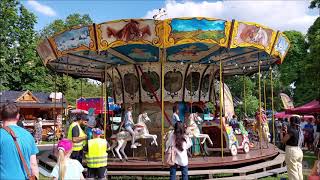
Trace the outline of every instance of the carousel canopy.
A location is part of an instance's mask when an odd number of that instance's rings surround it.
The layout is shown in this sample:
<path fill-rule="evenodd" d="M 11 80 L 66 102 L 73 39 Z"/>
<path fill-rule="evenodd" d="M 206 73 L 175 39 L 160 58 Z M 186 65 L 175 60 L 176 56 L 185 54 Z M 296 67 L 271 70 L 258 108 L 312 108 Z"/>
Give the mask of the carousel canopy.
<path fill-rule="evenodd" d="M 165 97 L 165 101 L 210 101 L 213 80 L 217 75 L 220 59 L 223 65 L 223 76 L 247 74 L 257 72 L 258 68 L 258 61 L 260 60 L 262 70 L 267 69 L 273 64 L 282 62 L 289 48 L 289 42 L 283 33 L 258 24 L 209 18 L 195 17 L 192 18 L 176 18 L 163 20 L 143 19 L 125 19 L 84 26 L 74 27 L 46 39 L 37 47 L 38 53 L 47 67 L 59 73 L 63 73 L 77 77 L 83 77 L 101 80 L 106 76 L 112 83 L 115 90 L 114 96 L 116 103 L 129 102 L 155 102 L 155 95 L 160 95 L 161 74 L 163 65 Z"/>

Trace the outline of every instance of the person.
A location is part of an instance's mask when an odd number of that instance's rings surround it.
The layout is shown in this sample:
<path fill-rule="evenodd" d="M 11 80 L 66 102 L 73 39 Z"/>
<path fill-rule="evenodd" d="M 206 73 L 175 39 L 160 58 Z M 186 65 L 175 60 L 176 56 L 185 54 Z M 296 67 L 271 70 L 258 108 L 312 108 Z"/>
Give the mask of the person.
<path fill-rule="evenodd" d="M 173 110 L 172 123 L 173 128 L 174 127 L 176 122 L 179 122 L 177 121 L 181 122 L 180 118 L 179 117 L 179 108 L 178 110 L 177 106 L 173 106 Z"/>
<path fill-rule="evenodd" d="M 167 151 L 169 147 L 174 147 L 176 153 L 175 158 L 175 165 L 174 165 L 170 167 L 170 180 L 175 180 L 176 178 L 176 171 L 178 166 L 180 166 L 181 171 L 182 175 L 182 180 L 188 180 L 188 158 L 187 149 L 188 149 L 192 146 L 192 142 L 189 136 L 186 134 L 184 125 L 181 121 L 177 121 L 174 126 L 174 131 L 170 135 L 166 143 L 166 149 Z"/>
<path fill-rule="evenodd" d="M 36 176 L 39 180 L 39 171 L 37 162 L 36 155 L 39 152 L 32 135 L 28 131 L 21 127 L 17 126 L 20 114 L 19 113 L 19 109 L 16 105 L 12 103 L 7 104 L 2 106 L 1 111 L 1 118 L 3 121 L 3 127 L 7 127 L 11 129 L 15 134 L 19 146 L 22 152 L 23 157 L 25 160 L 29 171 L 32 176 Z M 14 142 L 13 138 L 5 129 L 1 128 L 0 131 L 0 179 L 28 179 L 27 171 L 24 168 L 22 161 L 20 158 L 17 148 Z"/>
<path fill-rule="evenodd" d="M 63 139 L 58 142 L 57 148 L 58 150 L 58 161 L 56 165 L 54 167 L 52 171 L 50 176 L 55 180 L 83 180 L 85 179 L 82 173 L 84 170 L 83 166 L 81 164 L 78 160 L 70 159 L 70 157 L 72 150 L 72 141 L 68 139 Z"/>
<path fill-rule="evenodd" d="M 82 163 L 83 155 L 83 147 L 85 144 L 86 139 L 87 141 L 87 136 L 84 132 L 80 126 L 81 125 L 85 125 L 85 116 L 81 115 L 77 115 L 74 119 L 74 121 L 69 127 L 68 131 L 67 138 L 73 142 L 73 146 L 72 150 L 73 150 L 70 157 L 72 158 L 70 159 L 76 159 L 81 163 Z"/>
<path fill-rule="evenodd" d="M 36 144 L 41 144 L 42 140 L 42 118 L 37 118 L 36 122 L 34 126 L 35 130 L 35 136 Z"/>
<path fill-rule="evenodd" d="M 101 179 L 105 179 L 106 177 L 107 164 L 108 156 L 107 152 L 108 144 L 106 140 L 101 138 L 100 137 L 103 131 L 98 128 L 94 128 L 92 129 L 93 135 L 93 139 L 89 140 L 87 145 L 84 149 L 87 153 L 86 152 L 86 157 L 88 169 L 88 174 L 87 178 L 91 178 L 94 179 L 96 178 Z"/>
<path fill-rule="evenodd" d="M 308 180 L 319 180 L 320 178 L 320 152 L 318 152 L 318 158 L 314 163 L 314 165 L 309 175 Z"/>
<path fill-rule="evenodd" d="M 319 141 L 320 137 L 320 114 L 317 118 L 316 123 L 315 121 L 316 125 L 316 129 L 314 143 L 313 141 L 314 148 L 317 148 L 318 146 Z"/>
<path fill-rule="evenodd" d="M 304 130 L 303 130 L 305 126 L 307 123 L 304 119 L 305 118 L 302 118 L 300 124 L 300 128 L 301 132 L 300 130 L 299 140 L 299 144 L 298 144 L 301 149 L 304 145 L 304 140 L 305 142 L 304 135 Z"/>
<path fill-rule="evenodd" d="M 239 127 L 239 123 L 237 119 L 236 115 L 233 115 L 231 120 L 229 121 L 229 125 L 234 129 L 240 128 Z"/>
<path fill-rule="evenodd" d="M 310 118 L 307 123 L 304 127 L 303 129 L 304 131 L 304 135 L 305 143 L 308 149 L 310 150 L 312 145 L 313 145 L 314 135 L 314 129 L 312 123 L 312 119 Z"/>
<path fill-rule="evenodd" d="M 298 145 L 299 137 L 299 127 L 300 121 L 299 117 L 293 115 L 290 119 L 290 125 L 288 128 L 284 127 L 283 131 L 284 137 L 281 133 L 281 139 L 282 143 L 286 144 L 285 151 L 285 161 L 287 165 L 288 177 L 288 179 L 293 180 L 303 180 L 302 167 L 303 153 L 301 149 Z"/>
<path fill-rule="evenodd" d="M 87 111 L 89 111 L 87 116 L 86 118 L 88 122 L 87 125 L 86 129 L 86 133 L 88 137 L 88 140 L 92 139 L 93 133 L 92 134 L 92 129 L 96 127 L 96 119 L 94 115 L 94 108 L 91 108 Z"/>
<path fill-rule="evenodd" d="M 23 115 L 20 115 L 19 122 L 18 120 L 17 125 L 23 128 L 25 128 L 24 123 L 24 119 Z"/>
<path fill-rule="evenodd" d="M 125 129 L 130 133 L 132 137 L 132 141 L 131 144 L 132 142 L 131 148 L 137 148 L 137 146 L 135 144 L 135 133 L 133 129 L 134 125 L 133 119 L 132 116 L 132 107 L 130 106 L 128 106 L 127 111 L 125 114 L 125 118 L 124 125 Z"/>

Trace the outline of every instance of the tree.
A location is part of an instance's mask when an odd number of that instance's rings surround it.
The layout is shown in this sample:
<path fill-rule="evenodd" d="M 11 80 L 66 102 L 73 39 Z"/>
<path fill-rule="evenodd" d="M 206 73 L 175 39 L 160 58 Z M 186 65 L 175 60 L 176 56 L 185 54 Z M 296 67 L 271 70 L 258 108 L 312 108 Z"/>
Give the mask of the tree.
<path fill-rule="evenodd" d="M 49 84 L 45 80 L 46 71 L 35 51 L 36 45 L 36 33 L 34 30 L 34 26 L 36 22 L 36 17 L 17 1 L 9 1 L 5 0 L 0 2 L 1 13 L 0 14 L 0 43 L 1 41 L 0 54 L 1 66 L 0 70 L 1 84 L 1 89 L 22 90 L 30 89 L 28 90 L 37 91 L 50 88 Z"/>
<path fill-rule="evenodd" d="M 310 3 L 310 4 L 309 8 L 314 9 L 312 8 L 316 8 L 320 9 L 320 0 L 312 0 Z"/>
<path fill-rule="evenodd" d="M 75 13 L 70 15 L 64 20 L 60 19 L 58 19 L 56 20 L 51 23 L 40 31 L 40 37 L 41 39 L 52 36 L 53 35 L 56 33 L 64 31 L 71 28 L 71 27 L 83 25 L 88 25 L 94 23 L 88 14 L 81 15 L 77 13 Z"/>
<path fill-rule="evenodd" d="M 67 99 L 70 104 L 74 105 L 77 99 L 81 97 L 99 97 L 101 94 L 101 88 L 98 84 L 88 80 L 89 79 L 76 79 L 72 77 L 65 75 L 58 74 L 57 76 L 54 72 L 51 72 L 52 77 L 52 81 L 57 83 L 53 83 L 54 87 L 56 84 L 56 89 L 61 92 L 65 94 Z M 76 13 L 68 16 L 65 20 L 61 19 L 57 19 L 47 26 L 42 29 L 39 33 L 39 39 L 44 39 L 42 38 L 50 37 L 55 34 L 59 32 L 64 31 L 72 27 L 82 25 L 88 25 L 93 23 L 92 19 L 87 14 L 83 15 Z"/>

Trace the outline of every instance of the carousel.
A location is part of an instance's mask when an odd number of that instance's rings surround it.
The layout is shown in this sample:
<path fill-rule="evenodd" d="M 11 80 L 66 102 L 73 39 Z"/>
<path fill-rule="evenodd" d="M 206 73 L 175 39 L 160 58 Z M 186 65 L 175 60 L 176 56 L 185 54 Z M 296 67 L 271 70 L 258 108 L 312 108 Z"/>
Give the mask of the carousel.
<path fill-rule="evenodd" d="M 194 141 L 194 147 L 190 154 L 189 169 L 205 169 L 227 167 L 238 167 L 274 158 L 279 155 L 279 150 L 272 144 L 268 142 L 267 134 L 261 126 L 255 130 L 259 132 L 258 144 L 250 142 L 247 131 L 241 124 L 238 130 L 231 127 L 225 122 L 234 115 L 233 99 L 228 86 L 224 82 L 225 77 L 239 75 L 245 76 L 259 73 L 259 99 L 260 119 L 262 115 L 261 75 L 261 71 L 269 71 L 272 80 L 272 66 L 283 62 L 290 45 L 288 40 L 283 33 L 255 23 L 242 22 L 234 20 L 228 21 L 220 19 L 200 17 L 176 18 L 160 20 L 156 19 L 124 19 L 83 26 L 77 26 L 44 39 L 39 45 L 37 50 L 46 67 L 57 73 L 79 78 L 89 78 L 102 82 L 103 98 L 112 97 L 115 103 L 125 108 L 129 105 L 133 107 L 133 114 L 136 125 L 138 149 L 130 149 L 130 135 L 120 128 L 115 130 L 110 126 L 112 117 L 108 112 L 108 106 L 104 103 L 105 112 L 103 126 L 107 139 L 112 146 L 109 155 L 108 170 L 151 170 L 164 169 L 165 138 L 171 127 L 172 106 L 177 106 L 180 111 L 180 117 L 192 130 L 189 134 Z M 213 112 L 205 112 L 205 108 L 209 102 L 214 104 Z"/>

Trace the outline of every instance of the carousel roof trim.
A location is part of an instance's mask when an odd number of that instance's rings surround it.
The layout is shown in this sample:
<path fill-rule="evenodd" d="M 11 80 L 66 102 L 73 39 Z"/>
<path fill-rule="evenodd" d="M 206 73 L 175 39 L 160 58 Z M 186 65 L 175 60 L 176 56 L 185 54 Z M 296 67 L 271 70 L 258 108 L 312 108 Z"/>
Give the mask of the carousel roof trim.
<path fill-rule="evenodd" d="M 203 17 L 186 17 L 160 20 L 146 19 L 123 19 L 82 26 L 76 26 L 56 34 L 43 40 L 37 47 L 38 53 L 47 67 L 59 73 L 68 74 L 75 77 L 82 77 L 102 80 L 107 78 L 114 84 L 118 84 L 115 88 L 114 96 L 117 101 L 125 101 L 136 102 L 155 101 L 154 94 L 160 95 L 160 84 L 162 69 L 161 63 L 164 63 L 165 95 L 165 100 L 170 101 L 184 100 L 189 101 L 208 101 L 212 96 L 210 83 L 214 77 L 214 72 L 219 68 L 217 63 L 222 62 L 224 76 L 252 74 L 258 71 L 258 62 L 261 61 L 261 69 L 266 70 L 275 63 L 282 63 L 291 44 L 283 33 L 259 24 L 234 20 L 230 21 L 220 19 Z M 149 79 L 154 88 L 148 87 Z M 141 76 L 148 76 L 147 80 Z"/>

